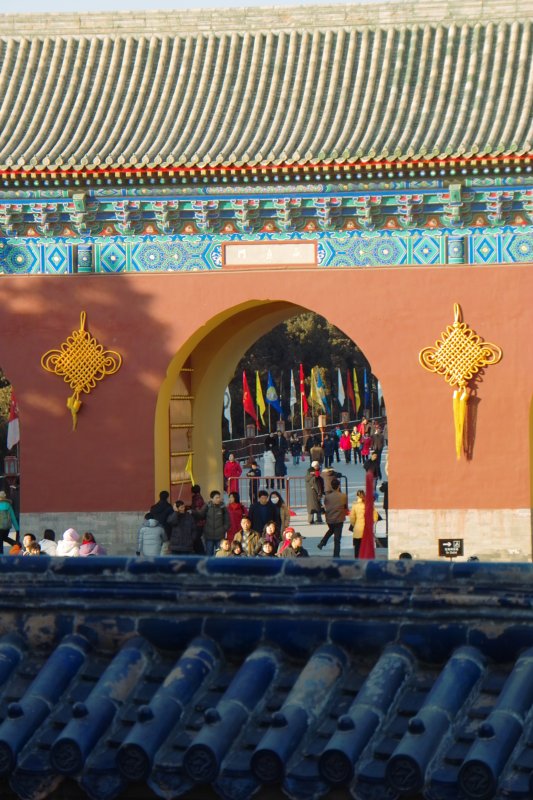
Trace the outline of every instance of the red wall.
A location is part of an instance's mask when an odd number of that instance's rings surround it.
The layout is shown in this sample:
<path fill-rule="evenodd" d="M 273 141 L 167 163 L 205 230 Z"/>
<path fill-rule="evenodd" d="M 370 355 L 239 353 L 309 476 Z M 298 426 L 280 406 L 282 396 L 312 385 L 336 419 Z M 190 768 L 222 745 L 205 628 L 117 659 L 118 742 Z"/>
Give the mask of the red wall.
<path fill-rule="evenodd" d="M 191 334 L 220 311 L 251 299 L 293 302 L 321 314 L 349 335 L 363 350 L 382 385 L 389 419 L 391 505 L 396 508 L 528 508 L 530 457 L 529 408 L 532 393 L 533 349 L 530 343 L 533 275 L 530 265 L 500 266 L 280 271 L 273 273 L 259 271 L 146 275 L 2 276 L 2 312 L 0 316 L 0 364 L 16 389 L 21 418 L 22 508 L 24 512 L 114 510 L 140 510 L 152 503 L 154 417 L 157 395 L 171 359 Z M 466 322 L 481 336 L 503 348 L 503 361 L 486 369 L 480 386 L 474 460 L 456 462 L 450 389 L 441 377 L 425 372 L 418 364 L 418 351 L 434 343 L 442 330 L 453 321 L 453 302 L 460 302 Z M 80 310 L 87 310 L 88 329 L 106 348 L 118 350 L 124 358 L 120 372 L 104 380 L 84 401 L 76 433 L 72 432 L 70 414 L 64 406 L 71 390 L 61 379 L 44 371 L 39 363 L 43 352 L 59 346 L 79 323 Z"/>

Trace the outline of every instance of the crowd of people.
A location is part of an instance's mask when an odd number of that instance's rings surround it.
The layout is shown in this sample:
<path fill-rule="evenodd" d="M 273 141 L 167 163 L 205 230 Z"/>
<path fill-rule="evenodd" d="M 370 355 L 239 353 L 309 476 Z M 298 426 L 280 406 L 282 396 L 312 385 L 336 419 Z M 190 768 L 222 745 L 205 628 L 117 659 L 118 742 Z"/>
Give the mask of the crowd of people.
<path fill-rule="evenodd" d="M 353 429 L 336 429 L 320 437 L 309 435 L 303 448 L 297 435 L 278 432 L 267 436 L 264 443 L 263 471 L 253 459 L 245 466 L 249 497 L 245 505 L 239 494 L 239 483 L 244 468 L 231 452 L 225 460 L 223 475 L 228 502 L 224 504 L 222 491 L 212 490 L 206 502 L 198 485 L 192 486 L 190 505 L 180 498 L 171 505 L 168 491 L 162 491 L 157 502 L 147 512 L 137 534 L 136 555 L 150 557 L 165 555 L 203 555 L 219 557 L 266 557 L 301 558 L 309 555 L 303 544 L 304 536 L 291 525 L 291 513 L 280 491 L 285 487 L 286 463 L 291 457 L 294 465 L 307 456 L 311 462 L 305 477 L 308 524 L 327 524 L 327 530 L 317 546 L 320 551 L 333 539 L 333 556 L 339 557 L 343 526 L 348 516 L 353 539 L 354 557 L 358 557 L 365 524 L 365 492 L 359 489 L 355 502 L 349 509 L 347 495 L 341 489 L 341 474 L 333 469 L 334 460 L 339 461 L 342 452 L 346 463 L 361 463 L 366 470 L 372 472 L 375 481 L 381 478 L 381 457 L 386 440 L 380 424 L 372 424 L 364 417 Z M 20 541 L 18 518 L 6 493 L 0 490 L 0 541 L 9 546 L 9 555 L 87 556 L 107 554 L 89 530 L 81 536 L 74 528 L 68 528 L 57 542 L 54 530 L 46 528 L 39 542 L 33 533 L 25 533 Z M 388 508 L 388 485 L 385 480 L 380 487 L 384 494 L 384 510 Z M 374 521 L 380 516 L 374 510 Z"/>
<path fill-rule="evenodd" d="M 192 486 L 192 501 L 189 509 L 183 500 L 179 499 L 172 505 L 169 501 L 169 493 L 162 490 L 158 502 L 152 506 L 138 532 L 137 555 L 153 557 L 159 555 L 205 555 L 219 557 L 281 557 L 285 558 L 304 557 L 309 555 L 303 544 L 304 537 L 290 525 L 290 512 L 279 490 L 257 490 L 255 499 L 246 507 L 241 501 L 239 494 L 229 482 L 228 504 L 224 504 L 222 493 L 217 490 L 211 491 L 207 503 L 203 500 L 200 486 Z"/>
<path fill-rule="evenodd" d="M 56 543 L 56 535 L 53 529 L 48 528 L 43 531 L 42 538 L 39 542 L 33 533 L 24 533 L 21 542 L 17 523 L 15 530 L 15 537 L 8 552 L 11 556 L 39 556 L 44 555 L 54 557 L 84 557 L 96 555 L 106 555 L 106 549 L 96 542 L 94 535 L 90 532 L 86 532 L 81 536 L 74 528 L 70 528 L 65 531 L 60 539 Z"/>
<path fill-rule="evenodd" d="M 381 478 L 381 461 L 386 442 L 386 435 L 385 430 L 379 422 L 371 423 L 364 415 L 360 422 L 351 429 L 338 427 L 323 436 L 310 435 L 305 444 L 305 451 L 312 461 L 317 461 L 327 467 L 331 467 L 335 461 L 340 464 L 342 452 L 346 464 L 352 463 L 366 465 L 374 455 L 377 462 L 376 477 Z"/>
<path fill-rule="evenodd" d="M 303 544 L 304 537 L 291 524 L 291 513 L 281 493 L 276 489 L 268 490 L 255 488 L 248 507 L 241 502 L 240 495 L 231 482 L 233 474 L 228 481 L 228 503 L 224 504 L 222 492 L 215 490 L 211 491 L 208 502 L 203 501 L 200 485 L 192 486 L 192 501 L 189 509 L 181 498 L 172 505 L 169 501 L 169 492 L 161 491 L 159 501 L 152 506 L 139 530 L 136 554 L 151 557 L 162 555 L 205 555 L 219 557 L 274 557 L 291 558 L 306 557 L 310 555 Z M 309 524 L 323 524 L 323 515 L 327 530 L 317 546 L 320 551 L 333 539 L 333 557 L 339 557 L 343 527 L 347 517 L 353 540 L 354 557 L 358 559 L 365 526 L 366 495 L 360 489 L 353 504 L 349 508 L 347 494 L 341 490 L 340 474 L 329 467 L 321 472 L 319 462 L 314 461 L 305 476 L 308 519 Z M 373 515 L 374 523 L 381 518 L 374 508 Z M 379 488 L 386 493 L 386 482 Z"/>
<path fill-rule="evenodd" d="M 3 489 L 0 493 L 0 553 L 1 555 L 5 544 L 9 546 L 8 554 L 12 556 L 38 556 L 42 555 L 62 557 L 102 555 L 106 555 L 106 550 L 97 542 L 92 532 L 87 531 L 81 535 L 73 528 L 66 529 L 57 542 L 55 530 L 48 528 L 44 529 L 41 539 L 38 541 L 34 533 L 28 532 L 21 535 L 18 515 L 15 510 L 11 499 Z"/>

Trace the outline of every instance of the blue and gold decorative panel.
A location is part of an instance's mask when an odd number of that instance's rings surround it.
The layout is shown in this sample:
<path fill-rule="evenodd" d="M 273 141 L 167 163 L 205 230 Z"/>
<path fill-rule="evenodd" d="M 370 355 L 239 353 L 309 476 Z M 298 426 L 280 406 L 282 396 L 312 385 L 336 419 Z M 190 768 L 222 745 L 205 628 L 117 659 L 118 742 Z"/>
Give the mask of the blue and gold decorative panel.
<path fill-rule="evenodd" d="M 443 236 L 429 235 L 417 236 L 413 237 L 412 246 L 412 264 L 429 265 L 442 264 L 446 263 L 446 259 L 444 247 L 445 240 Z"/>
<path fill-rule="evenodd" d="M 533 262 L 533 235 L 529 232 L 524 231 L 519 233 L 505 234 L 503 237 L 503 261 L 512 263 L 519 262 Z"/>
<path fill-rule="evenodd" d="M 465 237 L 462 235 L 449 235 L 446 239 L 447 262 L 450 264 L 463 264 L 465 261 Z"/>
<path fill-rule="evenodd" d="M 131 245 L 131 259 L 132 269 L 139 271 L 159 271 L 178 270 L 183 267 L 185 259 L 183 249 L 178 243 L 169 243 L 155 240 L 157 241 L 142 242 Z"/>
<path fill-rule="evenodd" d="M 375 238 L 370 236 L 365 240 L 362 236 L 359 244 L 364 241 L 366 245 L 365 250 L 366 261 L 368 265 L 373 265 L 388 266 L 405 264 L 407 261 L 407 256 L 406 237 L 402 237 L 392 234 L 387 236 L 381 235 Z"/>
<path fill-rule="evenodd" d="M 465 236 L 446 236 L 446 259 L 449 264 L 465 264 Z"/>
<path fill-rule="evenodd" d="M 77 267 L 79 273 L 93 272 L 93 244 L 80 244 L 77 248 Z"/>
<path fill-rule="evenodd" d="M 75 263 L 79 272 L 118 273 L 125 272 L 202 271 L 223 269 L 222 245 L 231 242 L 280 242 L 315 241 L 317 245 L 317 264 L 319 268 L 338 267 L 382 267 L 412 265 L 426 266 L 468 263 L 472 264 L 529 263 L 533 262 L 533 233 L 531 228 L 504 228 L 497 229 L 474 228 L 427 230 L 418 229 L 375 231 L 348 230 L 330 231 L 263 232 L 246 235 L 238 233 L 153 236 L 122 236 L 102 241 L 95 237 L 55 241 L 35 239 L 0 239 L 0 270 L 9 274 L 29 274 L 33 273 L 62 274 L 74 271 Z"/>
<path fill-rule="evenodd" d="M 470 257 L 469 259 L 471 263 L 485 264 L 494 263 L 499 263 L 502 261 L 501 254 L 501 236 L 490 232 L 485 232 L 479 235 L 474 235 L 470 237 L 469 244 Z"/>
<path fill-rule="evenodd" d="M 120 242 L 114 241 L 104 244 L 95 244 L 95 264 L 97 272 L 114 273 L 120 273 L 127 269 L 127 245 L 126 241 Z"/>
<path fill-rule="evenodd" d="M 41 272 L 48 274 L 63 274 L 72 272 L 72 263 L 73 249 L 71 246 L 61 243 L 54 243 L 41 246 Z"/>
<path fill-rule="evenodd" d="M 406 264 L 408 251 L 406 237 L 397 233 L 376 234 L 342 233 L 340 234 L 320 234 L 308 235 L 308 238 L 319 238 L 318 262 L 320 266 L 330 267 L 341 266 L 386 266 Z"/>
<path fill-rule="evenodd" d="M 221 266 L 221 262 L 217 266 L 211 256 L 214 249 L 214 241 L 217 237 L 196 235 L 185 237 L 153 237 L 131 244 L 131 270 L 136 271 L 180 271 L 213 269 Z M 228 241 L 228 237 L 224 237 L 224 241 Z"/>
<path fill-rule="evenodd" d="M 23 241 L 17 240 L 13 242 L 4 240 L 0 242 L 0 269 L 7 274 L 32 274 L 39 273 L 40 269 L 39 246 L 37 241 Z"/>

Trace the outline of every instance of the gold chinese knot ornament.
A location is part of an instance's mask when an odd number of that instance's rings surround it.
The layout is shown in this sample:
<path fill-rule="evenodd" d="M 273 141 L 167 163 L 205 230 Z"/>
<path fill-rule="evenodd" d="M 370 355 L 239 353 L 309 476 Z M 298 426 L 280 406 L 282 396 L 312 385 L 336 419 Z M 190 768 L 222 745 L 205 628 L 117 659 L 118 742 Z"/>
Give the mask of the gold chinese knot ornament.
<path fill-rule="evenodd" d="M 49 350 L 41 357 L 41 364 L 44 369 L 63 378 L 73 391 L 66 404 L 72 414 L 73 430 L 77 427 L 77 416 L 82 404 L 80 397 L 81 393 L 89 394 L 92 389 L 96 387 L 97 382 L 109 375 L 116 373 L 122 364 L 122 358 L 117 352 L 104 349 L 90 333 L 85 330 L 86 312 L 82 311 L 80 317 L 80 326 L 78 330 L 74 330 L 67 340 L 61 344 L 60 349 Z"/>
<path fill-rule="evenodd" d="M 453 409 L 455 432 L 455 443 L 457 458 L 460 459 L 463 448 L 468 399 L 471 391 L 467 384 L 484 367 L 498 363 L 503 355 L 499 346 L 484 341 L 462 321 L 461 307 L 456 303 L 454 307 L 454 322 L 441 334 L 434 347 L 425 348 L 419 354 L 419 362 L 426 370 L 442 375 L 450 386 L 456 386 L 453 395 Z"/>

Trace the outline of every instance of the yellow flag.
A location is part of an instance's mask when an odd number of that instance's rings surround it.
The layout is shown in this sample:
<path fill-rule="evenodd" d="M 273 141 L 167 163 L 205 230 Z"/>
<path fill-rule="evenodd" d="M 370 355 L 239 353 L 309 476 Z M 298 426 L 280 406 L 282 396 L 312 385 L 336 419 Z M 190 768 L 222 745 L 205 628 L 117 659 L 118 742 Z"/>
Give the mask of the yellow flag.
<path fill-rule="evenodd" d="M 266 406 L 265 401 L 263 395 L 262 388 L 258 371 L 256 371 L 256 407 L 260 414 L 263 425 L 265 424 L 264 415 L 266 410 Z"/>
<path fill-rule="evenodd" d="M 354 367 L 353 372 L 353 385 L 356 404 L 356 416 L 361 404 L 361 400 L 359 387 L 356 370 Z"/>
<path fill-rule="evenodd" d="M 196 485 L 195 484 L 192 468 L 193 470 L 192 463 L 193 454 L 191 453 L 190 453 L 187 460 L 185 467 L 185 471 L 189 476 L 191 480 L 192 485 Z"/>
<path fill-rule="evenodd" d="M 320 406 L 321 404 L 319 397 L 317 388 L 316 375 L 315 373 L 316 367 L 311 368 L 311 377 L 310 398 L 311 404 L 316 406 Z"/>

